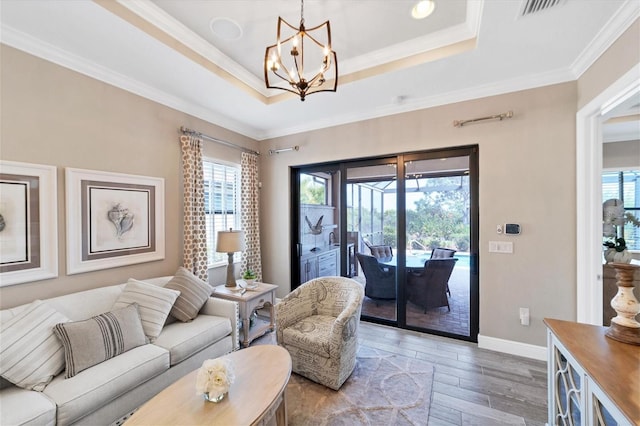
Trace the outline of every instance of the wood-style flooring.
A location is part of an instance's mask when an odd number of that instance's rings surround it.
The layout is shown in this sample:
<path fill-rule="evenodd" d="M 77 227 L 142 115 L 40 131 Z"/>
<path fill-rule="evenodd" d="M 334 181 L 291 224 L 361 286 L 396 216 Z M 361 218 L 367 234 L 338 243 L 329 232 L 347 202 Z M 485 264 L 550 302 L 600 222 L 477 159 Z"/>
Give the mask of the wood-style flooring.
<path fill-rule="evenodd" d="M 547 401 L 546 362 L 480 349 L 472 343 L 369 323 L 361 321 L 359 331 L 359 343 L 364 346 L 430 361 L 435 365 L 435 371 L 430 412 L 425 424 L 429 426 L 478 425 L 496 426 L 509 425 L 543 426 L 546 422 Z M 275 343 L 274 332 L 257 340 L 252 344 L 264 344 Z"/>
<path fill-rule="evenodd" d="M 369 323 L 361 321 L 359 331 L 360 344 L 406 356 L 427 360 L 435 364 L 435 373 L 431 405 L 428 422 L 428 426 L 473 425 L 485 425 L 489 426 L 512 425 L 542 426 L 546 424 L 547 410 L 547 377 L 546 362 L 477 348 L 477 344 Z"/>

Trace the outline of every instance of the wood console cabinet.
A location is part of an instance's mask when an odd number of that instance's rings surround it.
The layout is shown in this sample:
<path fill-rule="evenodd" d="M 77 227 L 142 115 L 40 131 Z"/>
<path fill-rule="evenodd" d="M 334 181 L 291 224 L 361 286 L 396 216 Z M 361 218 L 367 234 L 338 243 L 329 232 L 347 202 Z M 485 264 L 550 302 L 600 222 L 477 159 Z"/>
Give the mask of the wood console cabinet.
<path fill-rule="evenodd" d="M 544 319 L 548 332 L 548 425 L 578 425 L 585 426 L 640 425 L 640 346 L 632 345 L 616 341 L 605 336 L 607 328 L 598 326 L 551 319 Z"/>

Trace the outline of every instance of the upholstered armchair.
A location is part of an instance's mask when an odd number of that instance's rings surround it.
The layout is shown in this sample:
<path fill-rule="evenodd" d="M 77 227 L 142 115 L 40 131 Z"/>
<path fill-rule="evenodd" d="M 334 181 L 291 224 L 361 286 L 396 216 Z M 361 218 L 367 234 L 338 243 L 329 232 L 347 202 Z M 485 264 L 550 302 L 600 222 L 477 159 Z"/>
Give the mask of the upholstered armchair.
<path fill-rule="evenodd" d="M 292 359 L 292 370 L 298 374 L 337 391 L 355 369 L 357 346 L 357 335 L 362 303 L 364 295 L 362 286 L 352 279 L 341 277 L 320 277 L 304 283 L 276 304 L 276 336 L 278 344 L 288 350 Z"/>
<path fill-rule="evenodd" d="M 423 308 L 425 314 L 427 309 L 446 306 L 450 312 L 449 304 L 446 292 L 448 280 L 458 259 L 454 258 L 445 258 L 441 259 L 430 259 L 425 262 L 425 268 L 419 273 L 412 272 L 407 274 L 407 300 Z"/>

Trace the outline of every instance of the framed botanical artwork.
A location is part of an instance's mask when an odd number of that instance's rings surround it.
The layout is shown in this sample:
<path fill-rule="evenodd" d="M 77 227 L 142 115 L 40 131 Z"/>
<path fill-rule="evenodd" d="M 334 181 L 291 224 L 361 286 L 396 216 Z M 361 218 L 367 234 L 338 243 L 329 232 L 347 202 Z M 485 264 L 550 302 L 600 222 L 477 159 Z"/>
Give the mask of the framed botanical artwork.
<path fill-rule="evenodd" d="M 57 194 L 56 167 L 52 166 L 8 161 L 0 161 L 0 287 L 56 277 L 58 273 L 57 240 Z"/>
<path fill-rule="evenodd" d="M 164 179 L 160 178 L 107 172 L 66 168 L 67 247 L 67 273 L 72 274 L 164 259 L 165 255 L 164 224 Z"/>

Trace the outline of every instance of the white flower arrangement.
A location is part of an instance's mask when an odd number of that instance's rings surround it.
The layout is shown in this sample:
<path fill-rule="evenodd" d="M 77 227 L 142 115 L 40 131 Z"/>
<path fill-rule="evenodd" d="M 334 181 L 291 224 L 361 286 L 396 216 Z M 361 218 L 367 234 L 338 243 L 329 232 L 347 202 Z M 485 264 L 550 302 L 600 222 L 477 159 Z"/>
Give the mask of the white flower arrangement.
<path fill-rule="evenodd" d="M 235 380 L 235 376 L 232 362 L 228 359 L 224 358 L 217 358 L 215 359 L 209 359 L 204 361 L 201 368 L 198 371 L 196 379 L 196 394 L 208 394 L 212 396 L 217 396 L 227 393 L 230 387 Z"/>

